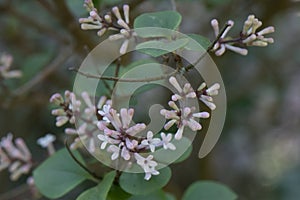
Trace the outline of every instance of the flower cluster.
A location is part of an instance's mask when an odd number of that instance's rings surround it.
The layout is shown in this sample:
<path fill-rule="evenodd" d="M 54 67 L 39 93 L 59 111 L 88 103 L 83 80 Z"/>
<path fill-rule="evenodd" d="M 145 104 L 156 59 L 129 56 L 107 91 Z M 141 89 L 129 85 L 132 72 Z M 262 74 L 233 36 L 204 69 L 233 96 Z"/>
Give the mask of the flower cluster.
<path fill-rule="evenodd" d="M 117 31 L 118 33 L 110 36 L 109 39 L 113 41 L 114 40 L 124 39 L 120 48 L 120 54 L 122 55 L 126 53 L 129 44 L 129 40 L 135 33 L 131 31 L 130 26 L 129 9 L 130 9 L 128 5 L 123 5 L 123 11 L 124 19 L 122 16 L 118 7 L 114 7 L 110 10 L 113 11 L 107 13 L 102 16 L 98 13 L 91 0 L 86 0 L 84 6 L 85 4 L 85 6 L 89 12 L 89 17 L 85 18 L 81 18 L 80 17 L 79 22 L 81 25 L 81 29 L 86 30 L 98 30 L 97 34 L 98 36 L 102 36 L 107 30 Z"/>
<path fill-rule="evenodd" d="M 13 62 L 13 58 L 12 56 L 7 54 L 3 54 L 0 58 L 0 79 L 7 79 L 14 78 L 18 78 L 22 76 L 22 74 L 20 70 L 10 70 L 12 62 Z"/>
<path fill-rule="evenodd" d="M 74 124 L 75 122 L 75 116 L 80 110 L 81 101 L 77 100 L 75 94 L 67 90 L 66 92 L 65 90 L 64 99 L 61 94 L 57 93 L 51 96 L 50 101 L 52 103 L 58 106 L 60 106 L 60 108 L 52 110 L 52 115 L 56 116 L 56 126 L 60 127 L 68 122 L 71 122 L 69 123 Z"/>
<path fill-rule="evenodd" d="M 8 171 L 11 173 L 10 178 L 13 181 L 17 180 L 22 174 L 28 174 L 30 171 L 32 167 L 32 159 L 31 154 L 28 148 L 23 139 L 19 138 L 18 138 L 13 141 L 13 136 L 10 132 L 7 136 L 2 138 L 0 144 L 0 172 L 4 169 L 8 168 Z"/>
<path fill-rule="evenodd" d="M 178 82 L 175 77 L 170 77 L 169 82 L 175 87 L 178 92 L 178 94 L 176 94 L 172 95 L 172 101 L 169 101 L 169 106 L 173 109 L 171 110 L 162 109 L 160 112 L 165 118 L 169 120 L 165 125 L 164 128 L 167 130 L 173 126 L 175 123 L 178 129 L 175 135 L 175 140 L 179 140 L 182 138 L 184 130 L 185 127 L 189 127 L 192 131 L 197 131 L 202 129 L 202 128 L 201 124 L 194 118 L 208 118 L 210 113 L 206 112 L 196 112 L 196 108 L 194 107 L 190 107 L 186 106 L 182 108 L 178 107 L 175 102 L 178 101 L 182 101 L 178 103 L 182 103 L 180 104 L 185 105 L 187 104 L 185 102 L 187 98 L 196 98 L 197 96 L 196 94 L 189 83 L 186 83 L 182 88 Z"/>
<path fill-rule="evenodd" d="M 214 51 L 216 56 L 220 56 L 224 54 L 227 49 L 242 55 L 247 55 L 248 53 L 247 46 L 259 46 L 263 47 L 268 45 L 268 43 L 272 43 L 274 42 L 273 38 L 266 38 L 265 35 L 271 33 L 275 31 L 274 27 L 272 26 L 267 27 L 259 31 L 257 30 L 262 26 L 262 22 L 253 15 L 249 15 L 247 19 L 244 23 L 243 28 L 238 38 L 227 37 L 228 33 L 235 23 L 231 20 L 228 21 L 224 30 L 220 33 L 219 26 L 218 20 L 214 19 L 210 22 L 214 30 L 215 35 L 218 40 L 214 45 L 212 51 Z"/>
<path fill-rule="evenodd" d="M 105 149 L 111 154 L 111 160 L 122 159 L 129 162 L 134 161 L 144 170 L 145 174 L 145 179 L 148 180 L 150 179 L 152 175 L 157 175 L 160 173 L 154 168 L 159 164 L 154 160 L 154 156 L 150 154 L 146 157 L 143 156 L 142 153 L 151 153 L 155 152 L 155 149 L 161 147 L 166 150 L 168 149 L 172 150 L 176 149 L 175 145 L 171 143 L 173 135 L 171 134 L 160 133 L 159 137 L 154 137 L 153 131 L 148 131 L 146 137 L 138 137 L 138 135 L 144 131 L 147 126 L 143 123 L 139 123 L 132 125 L 132 119 L 134 114 L 134 110 L 132 108 L 128 109 L 122 108 L 119 113 L 112 108 L 108 108 L 105 112 L 101 112 L 109 121 L 109 123 L 104 121 L 98 122 L 98 128 L 103 132 L 97 136 L 101 142 L 101 149 Z"/>
<path fill-rule="evenodd" d="M 198 88 L 197 91 L 197 96 L 199 99 L 201 101 L 212 110 L 215 110 L 216 108 L 216 106 L 213 101 L 213 97 L 211 96 L 215 96 L 218 95 L 220 87 L 220 84 L 218 83 L 213 84 L 213 85 L 208 88 L 207 87 L 206 83 L 203 82 Z"/>
<path fill-rule="evenodd" d="M 152 175 L 157 175 L 160 173 L 156 170 L 157 162 L 153 154 L 157 149 L 170 150 L 175 150 L 176 146 L 172 143 L 173 139 L 178 140 L 182 139 L 185 127 L 193 131 L 197 131 L 203 129 L 198 119 L 210 117 L 209 112 L 198 112 L 194 106 L 189 107 L 187 103 L 188 99 L 196 99 L 198 98 L 213 110 L 216 106 L 213 102 L 212 96 L 217 95 L 220 85 L 216 83 L 208 89 L 205 84 L 201 84 L 197 91 L 194 91 L 189 83 L 184 84 L 182 88 L 175 77 L 170 77 L 169 82 L 176 90 L 168 104 L 172 110 L 163 109 L 159 112 L 169 121 L 164 126 L 164 130 L 168 130 L 174 125 L 178 126 L 176 134 L 162 132 L 155 134 L 150 130 L 145 132 L 146 126 L 144 123 L 133 123 L 134 109 L 130 108 L 122 108 L 118 111 L 112 107 L 112 102 L 104 96 L 100 97 L 95 104 L 88 92 L 82 92 L 80 97 L 69 91 L 65 92 L 64 99 L 59 93 L 52 95 L 49 101 L 61 107 L 53 110 L 52 112 L 57 118 L 56 126 L 61 126 L 66 123 L 74 124 L 76 120 L 77 127 L 64 129 L 66 134 L 75 136 L 74 142 L 70 145 L 72 149 L 80 147 L 83 142 L 90 152 L 95 152 L 96 149 L 108 152 L 112 161 L 121 160 L 128 164 L 129 168 L 131 164 L 135 163 L 141 167 L 145 173 L 145 179 L 149 180 Z M 53 141 L 53 137 L 47 136 L 40 139 L 39 144 L 48 148 Z M 97 142 L 100 142 L 100 147 L 96 146 Z M 183 105 L 182 108 L 177 105 Z"/>
<path fill-rule="evenodd" d="M 77 127 L 73 128 L 69 127 L 65 129 L 65 134 L 76 137 L 70 147 L 71 149 L 75 149 L 82 146 L 82 142 L 86 144 L 90 152 L 94 152 L 96 148 L 95 144 L 94 135 L 98 131 L 97 124 L 99 122 L 108 122 L 107 118 L 99 114 L 105 112 L 106 108 L 111 106 L 111 100 L 107 100 L 105 96 L 100 97 L 97 103 L 98 104 L 94 104 L 90 96 L 87 92 L 82 92 L 81 97 L 77 97 L 74 93 L 69 91 L 65 91 L 65 99 L 58 93 L 52 95 L 49 101 L 60 107 L 52 110 L 52 114 L 56 116 L 56 126 L 62 126 L 68 122 L 74 126 L 76 121 Z"/>
<path fill-rule="evenodd" d="M 61 107 L 56 108 L 51 112 L 58 117 L 63 117 L 63 123 L 55 123 L 58 125 L 62 125 L 68 122 L 71 124 L 79 124 L 78 127 L 64 129 L 66 134 L 75 136 L 74 142 L 71 145 L 72 150 L 81 146 L 82 142 L 88 145 L 86 146 L 90 152 L 95 152 L 96 149 L 105 150 L 111 155 L 111 161 L 121 159 L 128 163 L 136 163 L 142 168 L 145 173 L 145 179 L 148 180 L 152 177 L 150 176 L 160 174 L 155 168 L 158 164 L 151 153 L 155 152 L 157 148 L 161 148 L 165 150 L 175 150 L 176 148 L 172 142 L 173 134 L 161 132 L 155 135 L 151 130 L 144 134 L 147 136 L 141 136 L 146 127 L 144 123 L 133 124 L 132 120 L 134 113 L 134 109 L 130 108 L 129 109 L 123 108 L 118 112 L 112 108 L 112 104 L 110 100 L 103 96 L 99 98 L 97 104 L 93 103 L 90 95 L 86 92 L 82 92 L 80 97 L 75 96 L 72 92 L 66 91 L 64 99 L 59 93 L 53 94 L 49 101 Z M 49 148 L 52 144 L 55 138 L 49 135 L 39 139 L 38 142 L 41 146 Z M 186 86 L 181 92 L 175 95 L 178 99 L 183 98 L 196 97 L 196 93 L 189 94 L 190 89 Z M 188 124 L 193 121 L 192 117 L 198 117 L 197 114 L 190 117 L 187 112 L 182 120 L 185 125 L 185 119 Z M 97 142 L 95 138 L 100 142 L 100 147 L 96 146 Z M 61 122 L 61 118 L 56 121 Z"/>

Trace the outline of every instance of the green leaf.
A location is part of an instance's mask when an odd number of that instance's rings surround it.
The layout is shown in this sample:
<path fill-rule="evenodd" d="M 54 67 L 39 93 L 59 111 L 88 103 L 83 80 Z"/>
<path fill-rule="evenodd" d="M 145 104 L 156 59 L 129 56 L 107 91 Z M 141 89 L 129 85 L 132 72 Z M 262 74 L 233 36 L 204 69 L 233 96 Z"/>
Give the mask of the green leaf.
<path fill-rule="evenodd" d="M 208 48 L 211 44 L 210 40 L 207 38 L 201 35 L 195 34 L 187 34 L 187 36 L 189 36 L 191 38 L 189 42 L 185 47 L 186 49 L 191 50 L 207 50 Z M 198 43 L 195 43 L 196 42 Z"/>
<path fill-rule="evenodd" d="M 156 150 L 153 154 L 153 155 L 158 163 L 164 164 L 166 165 L 170 163 L 176 162 L 176 161 L 180 162 L 181 158 L 192 144 L 191 140 L 185 137 L 182 137 L 181 140 L 177 140 L 173 139 L 172 142 L 176 147 L 176 149 L 171 151 L 167 151 L 164 149 L 163 148 L 157 149 Z M 178 160 L 179 158 L 179 161 Z"/>
<path fill-rule="evenodd" d="M 115 171 L 111 171 L 105 175 L 102 181 L 96 186 L 92 188 L 87 190 L 80 195 L 76 200 L 106 200 L 107 198 L 108 192 L 109 192 L 114 180 L 116 173 Z"/>
<path fill-rule="evenodd" d="M 186 191 L 183 196 L 183 200 L 233 200 L 237 199 L 237 195 L 229 188 L 227 186 L 211 181 L 199 181 L 194 183 L 186 190 Z"/>
<path fill-rule="evenodd" d="M 185 160 L 191 155 L 193 147 L 192 149 L 192 145 L 190 145 L 187 149 L 174 163 L 179 163 Z"/>
<path fill-rule="evenodd" d="M 129 200 L 175 200 L 175 197 L 170 194 L 166 193 L 162 190 L 157 190 L 159 191 L 156 191 L 152 193 L 145 195 L 135 195 L 128 199 Z"/>
<path fill-rule="evenodd" d="M 181 48 L 187 44 L 188 44 L 189 40 L 185 38 L 184 38 L 182 39 L 181 39 L 169 41 L 163 40 L 165 41 L 159 40 L 160 41 L 156 40 L 149 41 L 142 43 L 138 44 L 136 47 L 137 50 L 143 53 L 151 56 L 156 57 L 163 55 L 167 53 L 172 52 L 180 48 Z"/>
<path fill-rule="evenodd" d="M 45 196 L 52 199 L 58 198 L 69 192 L 71 190 L 86 179 L 92 178 L 91 175 L 86 172 L 83 168 L 78 165 L 69 154 L 66 148 L 64 148 L 53 155 L 44 162 L 36 169 L 34 170 L 33 175 L 35 183 L 40 192 Z M 83 159 L 77 151 L 73 151 L 74 156 L 83 164 Z"/>
<path fill-rule="evenodd" d="M 122 189 L 131 194 L 136 195 L 143 195 L 151 193 L 165 186 L 169 181 L 171 177 L 171 169 L 168 167 L 162 168 L 164 169 L 159 170 L 160 174 L 156 176 L 152 176 L 150 180 L 148 180 L 148 181 L 144 179 L 145 174 L 143 173 L 122 173 L 119 180 L 120 186 Z"/>
<path fill-rule="evenodd" d="M 111 188 L 111 189 L 108 194 L 107 200 L 128 200 L 128 199 L 131 195 L 127 193 L 118 186 L 117 185 L 113 185 Z"/>
<path fill-rule="evenodd" d="M 139 28 L 153 27 L 162 28 L 166 29 L 173 30 L 177 29 L 181 22 L 182 18 L 180 14 L 178 12 L 174 11 L 164 11 L 160 12 L 146 13 L 137 17 L 134 22 L 134 28 L 137 29 L 136 31 L 139 36 L 144 37 L 156 37 L 167 36 L 166 33 L 168 33 L 163 31 L 161 32 L 154 29 L 151 32 L 151 29 L 146 30 L 140 29 L 139 31 Z"/>

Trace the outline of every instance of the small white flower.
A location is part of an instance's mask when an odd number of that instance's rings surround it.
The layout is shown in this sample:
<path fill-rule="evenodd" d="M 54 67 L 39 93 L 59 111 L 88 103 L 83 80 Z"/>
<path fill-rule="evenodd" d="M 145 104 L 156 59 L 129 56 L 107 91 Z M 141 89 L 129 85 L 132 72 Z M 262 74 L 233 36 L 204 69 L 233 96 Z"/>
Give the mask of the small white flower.
<path fill-rule="evenodd" d="M 37 140 L 37 144 L 44 148 L 47 148 L 49 144 L 53 143 L 56 139 L 56 136 L 51 134 L 47 134 L 46 136 L 42 137 Z"/>
<path fill-rule="evenodd" d="M 161 135 L 163 148 L 166 149 L 174 150 L 176 149 L 175 145 L 171 143 L 172 138 L 172 134 L 170 133 L 166 135 L 166 134 L 162 132 Z"/>
<path fill-rule="evenodd" d="M 109 134 L 109 132 L 111 133 L 110 131 L 106 129 L 106 132 L 105 130 L 104 135 L 102 134 L 100 134 L 97 136 L 100 141 L 102 141 L 101 147 L 99 148 L 104 149 L 105 149 L 107 144 L 119 144 L 120 142 L 119 140 L 113 139 L 111 134 Z"/>
<path fill-rule="evenodd" d="M 143 140 L 141 143 L 142 145 L 147 146 L 150 148 L 151 152 L 154 152 L 155 151 L 155 147 L 159 145 L 161 141 L 159 138 L 153 138 L 153 132 L 149 131 L 147 133 L 147 139 Z"/>
<path fill-rule="evenodd" d="M 158 165 L 157 162 L 153 161 L 153 155 L 150 155 L 146 158 L 142 157 L 140 154 L 136 153 L 134 154 L 136 161 L 137 159 L 137 164 L 141 166 L 143 169 L 145 173 L 145 175 L 144 179 L 146 180 L 150 180 L 151 176 L 154 175 L 158 175 L 159 173 L 156 169 L 155 171 L 155 167 Z"/>

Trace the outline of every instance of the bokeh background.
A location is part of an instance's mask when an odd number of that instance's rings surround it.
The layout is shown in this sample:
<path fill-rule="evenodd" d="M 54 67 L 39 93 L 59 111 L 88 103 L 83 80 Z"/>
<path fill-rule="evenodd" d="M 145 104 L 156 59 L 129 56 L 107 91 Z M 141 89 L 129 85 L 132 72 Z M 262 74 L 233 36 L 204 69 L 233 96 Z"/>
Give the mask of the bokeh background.
<path fill-rule="evenodd" d="M 263 21 L 264 26 L 275 25 L 276 32 L 272 34 L 276 42 L 265 48 L 249 48 L 249 56 L 241 56 L 227 51 L 223 57 L 213 57 L 222 75 L 226 87 L 228 106 L 226 122 L 221 137 L 213 151 L 206 158 L 199 160 L 197 155 L 204 133 L 195 140 L 192 155 L 187 161 L 173 166 L 173 176 L 166 190 L 175 194 L 179 199 L 185 189 L 195 180 L 214 180 L 224 183 L 234 190 L 242 200 L 298 200 L 300 195 L 300 52 L 300 1 L 280 0 L 184 0 L 176 1 L 177 9 L 183 16 L 181 32 L 202 34 L 213 40 L 213 33 L 209 23 L 212 18 L 218 18 L 221 24 L 230 19 L 235 20 L 235 27 L 231 32 L 237 34 L 249 14 L 254 14 Z M 71 67 L 78 67 L 88 53 L 100 40 L 94 33 L 81 31 L 77 18 L 87 16 L 86 10 L 82 7 L 83 0 L 0 0 L 0 53 L 8 53 L 14 56 L 13 68 L 23 70 L 23 78 L 15 80 L 7 80 L 3 83 L 10 91 L 0 91 L 0 137 L 4 136 L 11 131 L 16 137 L 24 137 L 37 160 L 43 160 L 47 153 L 36 144 L 36 139 L 47 133 L 54 133 L 58 138 L 57 147 L 63 146 L 63 128 L 54 127 L 54 117 L 50 115 L 49 98 L 53 93 L 71 89 L 75 74 L 67 69 Z M 96 3 L 100 10 L 106 10 L 115 5 L 126 2 L 132 7 L 131 17 L 147 12 L 172 9 L 172 1 L 142 0 L 121 1 L 117 0 L 97 0 Z M 3 170 L 0 174 L 0 199 L 31 199 L 29 190 L 25 184 L 26 176 L 14 183 L 10 182 L 8 172 Z"/>

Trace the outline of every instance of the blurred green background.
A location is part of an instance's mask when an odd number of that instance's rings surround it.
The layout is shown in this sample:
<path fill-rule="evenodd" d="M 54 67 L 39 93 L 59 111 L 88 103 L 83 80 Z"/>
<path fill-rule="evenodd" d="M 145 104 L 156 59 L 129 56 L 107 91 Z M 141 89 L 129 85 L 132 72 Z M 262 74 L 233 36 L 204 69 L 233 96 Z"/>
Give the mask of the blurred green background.
<path fill-rule="evenodd" d="M 298 200 L 300 195 L 300 57 L 300 1 L 278 0 L 181 0 L 176 2 L 178 11 L 183 17 L 181 32 L 202 34 L 213 40 L 213 32 L 210 26 L 210 20 L 217 17 L 222 25 L 229 19 L 235 20 L 235 28 L 231 31 L 237 33 L 249 14 L 254 14 L 262 21 L 264 26 L 274 25 L 276 31 L 272 36 L 276 42 L 265 48 L 249 48 L 249 56 L 241 56 L 227 51 L 223 57 L 213 57 L 221 72 L 226 88 L 228 104 L 226 123 L 220 139 L 213 151 L 204 159 L 199 160 L 197 155 L 203 136 L 199 136 L 194 142 L 193 155 L 185 162 L 173 166 L 173 177 L 166 189 L 180 197 L 185 189 L 194 181 L 201 179 L 217 180 L 229 186 L 239 195 L 239 199 L 262 200 Z M 68 67 L 77 67 L 92 48 L 100 41 L 94 32 L 81 31 L 78 18 L 87 16 L 82 0 L 0 0 L 0 53 L 8 53 L 14 56 L 13 68 L 23 70 L 24 76 L 20 79 L 3 82 L 11 91 L 0 91 L 0 137 L 4 136 L 9 132 L 14 133 L 15 137 L 22 137 L 27 141 L 35 159 L 40 160 L 46 157 L 46 152 L 36 145 L 36 139 L 49 132 L 56 134 L 59 139 L 56 145 L 61 147 L 64 136 L 63 129 L 54 127 L 54 117 L 50 115 L 51 108 L 47 102 L 52 93 L 71 90 L 75 74 L 69 71 Z M 99 0 L 95 4 L 102 10 L 106 10 L 110 7 L 125 2 L 130 4 L 132 9 L 131 17 L 150 11 L 168 10 L 172 8 L 170 1 L 147 0 L 115 1 Z M 26 177 L 15 183 L 10 182 L 8 172 L 3 170 L 0 174 L 0 199 L 31 199 L 28 191 L 22 187 Z"/>

